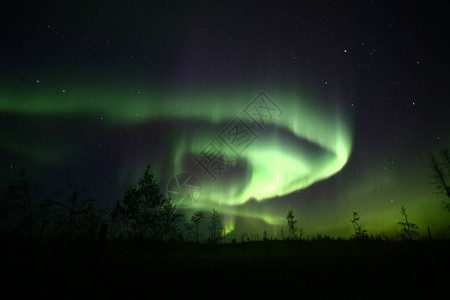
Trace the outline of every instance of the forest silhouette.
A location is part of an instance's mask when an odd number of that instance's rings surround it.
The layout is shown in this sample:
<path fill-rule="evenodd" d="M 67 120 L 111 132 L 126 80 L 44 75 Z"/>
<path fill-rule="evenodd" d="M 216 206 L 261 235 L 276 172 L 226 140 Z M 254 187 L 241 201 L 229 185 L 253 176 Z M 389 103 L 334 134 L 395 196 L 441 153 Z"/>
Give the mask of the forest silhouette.
<path fill-rule="evenodd" d="M 102 295 L 135 294 L 170 287 L 165 293 L 169 295 L 221 290 L 225 294 L 240 291 L 244 294 L 277 297 L 282 294 L 291 295 L 311 294 L 318 297 L 343 293 L 352 298 L 369 290 L 377 290 L 370 298 L 393 291 L 401 293 L 405 286 L 423 285 L 433 279 L 435 286 L 444 279 L 438 272 L 448 270 L 449 241 L 446 237 L 435 238 L 428 226 L 426 235 L 420 236 L 417 232 L 418 227 L 403 206 L 398 215 L 399 234 L 391 236 L 370 234 L 363 226 L 363 219 L 358 212 L 349 212 L 349 224 L 353 229 L 353 235 L 347 239 L 330 237 L 326 235 L 308 236 L 291 209 L 286 214 L 286 235 L 282 229 L 280 236 L 269 237 L 262 227 L 262 238 L 251 238 L 246 232 L 238 239 L 227 240 L 220 212 L 215 209 L 211 212 L 197 211 L 186 221 L 171 200 L 160 191 L 149 165 L 136 183 L 126 189 L 122 199 L 110 208 L 97 208 L 95 200 L 88 197 L 86 188 L 69 185 L 65 191 L 55 190 L 50 197 L 37 202 L 32 185 L 32 179 L 23 168 L 9 184 L 1 202 L 1 212 L 2 272 L 0 292 L 49 297 L 70 297 L 94 291 Z M 444 150 L 440 159 L 432 157 L 431 164 L 434 184 L 442 200 L 442 209 L 449 211 L 449 190 L 450 161 L 448 151 Z M 201 224 L 207 225 L 207 231 L 201 231 Z"/>

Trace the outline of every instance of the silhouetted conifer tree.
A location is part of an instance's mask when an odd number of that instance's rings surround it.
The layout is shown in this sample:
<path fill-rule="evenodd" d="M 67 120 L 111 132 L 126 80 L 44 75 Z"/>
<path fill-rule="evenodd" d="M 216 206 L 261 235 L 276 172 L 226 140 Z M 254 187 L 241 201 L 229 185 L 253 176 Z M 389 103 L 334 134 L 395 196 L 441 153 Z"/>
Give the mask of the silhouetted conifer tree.
<path fill-rule="evenodd" d="M 209 228 L 210 232 L 209 242 L 214 243 L 218 243 L 222 238 L 223 240 L 223 228 L 220 215 L 217 211 L 218 210 L 213 209 L 213 214 L 211 215 Z"/>
<path fill-rule="evenodd" d="M 190 221 L 186 225 L 186 229 L 188 230 L 189 238 L 198 243 L 200 240 L 201 235 L 199 231 L 200 224 L 204 217 L 204 213 L 201 211 L 196 211 L 191 217 Z"/>
<path fill-rule="evenodd" d="M 158 236 L 162 241 L 169 241 L 180 240 L 182 237 L 181 232 L 178 226 L 179 218 L 183 215 L 176 213 L 176 207 L 170 199 L 165 197 L 161 205 L 161 209 L 159 213 L 158 220 L 159 229 Z"/>
<path fill-rule="evenodd" d="M 117 203 L 116 207 L 112 210 L 112 219 L 116 221 L 120 218 L 123 224 L 128 228 L 130 237 L 141 240 L 144 238 L 168 240 L 179 236 L 177 225 L 180 215 L 176 213 L 176 207 L 168 198 L 162 195 L 155 178 L 150 172 L 150 166 L 147 166 L 143 176 L 138 180 L 137 184 L 131 186 L 126 189 L 125 194 L 121 202 Z"/>
<path fill-rule="evenodd" d="M 53 205 L 55 221 L 55 226 L 58 231 L 60 236 L 68 239 L 72 242 L 75 237 L 95 237 L 101 223 L 101 218 L 97 213 L 94 204 L 95 200 L 86 196 L 87 188 L 82 188 L 75 186 L 69 196 L 62 199 L 54 201 L 51 205 Z"/>
<path fill-rule="evenodd" d="M 303 230 L 297 226 L 298 221 L 297 221 L 295 216 L 292 210 L 289 210 L 287 215 L 286 217 L 288 225 L 288 230 L 289 234 L 288 235 L 288 239 L 293 240 L 301 239 L 303 235 Z"/>

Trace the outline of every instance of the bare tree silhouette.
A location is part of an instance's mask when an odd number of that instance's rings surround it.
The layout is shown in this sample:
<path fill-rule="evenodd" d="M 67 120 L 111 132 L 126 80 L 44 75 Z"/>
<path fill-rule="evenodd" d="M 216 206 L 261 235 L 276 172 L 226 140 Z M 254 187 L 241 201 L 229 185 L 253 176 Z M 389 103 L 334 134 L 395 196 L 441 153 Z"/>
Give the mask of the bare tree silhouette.
<path fill-rule="evenodd" d="M 400 211 L 405 220 L 405 222 L 398 222 L 398 224 L 402 227 L 401 231 L 401 235 L 403 239 L 406 239 L 413 240 L 414 236 L 418 235 L 417 234 L 417 230 L 420 228 L 417 225 L 408 221 L 408 215 L 406 214 L 406 210 L 403 205 Z"/>
<path fill-rule="evenodd" d="M 442 203 L 443 209 L 450 212 L 450 153 L 448 149 L 443 149 L 441 153 L 441 160 L 436 159 L 434 155 L 431 156 L 432 181 L 439 196 L 443 197 Z"/>

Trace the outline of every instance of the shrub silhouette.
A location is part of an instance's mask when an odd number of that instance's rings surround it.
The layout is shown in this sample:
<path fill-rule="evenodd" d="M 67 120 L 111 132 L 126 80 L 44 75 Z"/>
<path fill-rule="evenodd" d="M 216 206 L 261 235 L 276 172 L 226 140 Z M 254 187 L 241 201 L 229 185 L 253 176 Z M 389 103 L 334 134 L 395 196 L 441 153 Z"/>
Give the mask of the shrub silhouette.
<path fill-rule="evenodd" d="M 353 226 L 355 234 L 352 236 L 356 239 L 368 239 L 367 230 L 365 229 L 359 224 L 360 218 L 358 214 L 358 212 L 353 212 L 353 216 L 352 220 L 350 220 Z"/>

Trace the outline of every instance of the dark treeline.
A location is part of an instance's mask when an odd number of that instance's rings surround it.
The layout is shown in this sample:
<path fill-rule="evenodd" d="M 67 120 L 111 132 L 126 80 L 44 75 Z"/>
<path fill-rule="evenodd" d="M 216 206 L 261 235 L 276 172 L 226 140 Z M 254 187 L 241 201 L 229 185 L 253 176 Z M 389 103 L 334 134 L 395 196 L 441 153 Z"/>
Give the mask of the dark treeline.
<path fill-rule="evenodd" d="M 354 227 L 351 239 L 333 238 L 325 235 L 307 236 L 292 210 L 286 213 L 285 230 L 280 231 L 280 237 L 269 237 L 264 229 L 260 237 L 243 233 L 239 240 L 224 241 L 224 228 L 219 210 L 208 212 L 197 211 L 186 221 L 169 198 L 162 194 L 148 166 L 142 177 L 133 185 L 127 188 L 121 200 L 112 207 L 99 209 L 84 187 L 70 186 L 64 191 L 55 191 L 45 199 L 37 201 L 30 176 L 23 170 L 11 181 L 1 202 L 0 213 L 2 253 L 0 257 L 0 293 L 7 294 L 64 298 L 87 295 L 92 289 L 104 296 L 108 294 L 129 296 L 135 293 L 155 296 L 154 291 L 164 289 L 166 295 L 207 292 L 213 294 L 219 291 L 230 296 L 246 295 L 276 298 L 284 294 L 292 296 L 314 294 L 314 297 L 334 297 L 337 293 L 356 296 L 369 290 L 376 292 L 372 296 L 383 297 L 389 291 L 396 290 L 404 294 L 404 286 L 420 286 L 431 279 L 438 283 L 443 278 L 437 275 L 448 270 L 449 240 L 432 238 L 430 230 L 425 238 L 417 235 L 418 227 L 408 215 L 404 206 L 399 213 L 399 237 L 394 239 L 371 234 L 365 228 L 358 212 L 349 213 L 349 226 Z M 448 181 L 440 161 L 434 160 L 439 169 L 437 184 Z M 447 198 L 445 187 L 438 186 L 440 192 Z M 387 283 L 382 288 L 380 282 Z"/>
<path fill-rule="evenodd" d="M 142 177 L 138 179 L 137 183 L 127 188 L 122 199 L 112 207 L 106 208 L 98 208 L 95 199 L 89 198 L 87 188 L 69 185 L 66 191 L 56 190 L 48 197 L 41 201 L 37 201 L 32 186 L 31 178 L 23 168 L 8 185 L 6 194 L 1 198 L 0 209 L 0 233 L 2 238 L 18 238 L 47 240 L 63 240 L 71 243 L 77 240 L 89 240 L 101 237 L 108 240 L 124 241 L 140 243 L 144 241 L 163 242 L 175 242 L 185 241 L 215 243 L 221 242 L 224 235 L 221 217 L 218 211 L 213 210 L 209 221 L 209 235 L 203 234 L 199 228 L 205 217 L 202 211 L 195 212 L 188 222 L 184 222 L 176 207 L 170 199 L 161 193 L 155 178 L 150 172 L 150 167 L 147 167 Z"/>
<path fill-rule="evenodd" d="M 214 209 L 210 212 L 210 217 L 205 220 L 205 212 L 201 211 L 194 212 L 187 223 L 169 197 L 162 194 L 149 165 L 143 174 L 134 185 L 128 187 L 120 201 L 110 208 L 97 208 L 95 200 L 88 197 L 86 188 L 69 185 L 66 191 L 56 190 L 42 201 L 37 201 L 32 186 L 31 178 L 24 169 L 20 170 L 16 178 L 9 183 L 6 194 L 2 197 L 0 207 L 0 233 L 2 238 L 21 238 L 47 240 L 62 240 L 72 243 L 77 240 L 95 240 L 99 238 L 112 241 L 123 241 L 140 243 L 144 241 L 163 242 L 188 242 L 217 244 L 224 240 L 225 232 L 222 224 L 220 212 Z M 251 237 L 245 232 L 241 237 L 239 242 L 286 240 L 301 240 L 334 239 L 330 237 L 319 235 L 315 237 L 307 236 L 295 216 L 293 210 L 288 210 L 286 217 L 286 233 L 281 229 L 280 237 L 269 237 L 264 229 L 261 237 Z M 450 157 L 447 150 L 442 151 L 442 161 L 432 157 L 432 167 L 434 183 L 439 195 L 443 196 L 443 209 L 448 210 L 448 202 L 450 198 L 448 178 L 450 174 Z M 403 206 L 400 212 L 401 219 L 398 223 L 400 230 L 396 238 L 407 240 L 417 239 L 419 226 L 410 221 Z M 362 226 L 358 212 L 353 212 L 353 217 L 350 222 L 354 232 L 350 239 L 364 240 L 371 239 L 388 239 L 388 236 L 372 235 Z M 201 231 L 201 225 L 207 221 L 208 232 Z M 430 228 L 427 228 L 427 238 L 432 239 Z M 237 239 L 232 239 L 230 243 L 236 243 Z"/>

